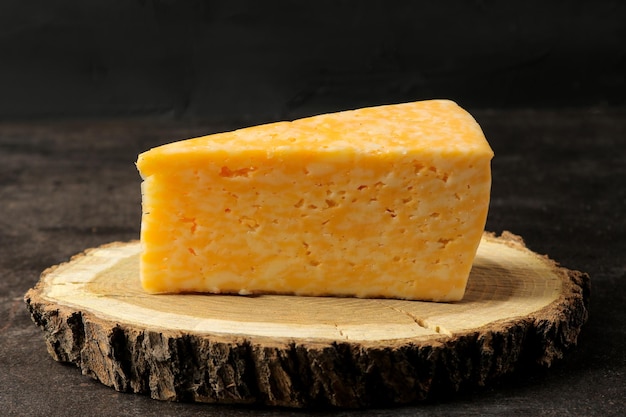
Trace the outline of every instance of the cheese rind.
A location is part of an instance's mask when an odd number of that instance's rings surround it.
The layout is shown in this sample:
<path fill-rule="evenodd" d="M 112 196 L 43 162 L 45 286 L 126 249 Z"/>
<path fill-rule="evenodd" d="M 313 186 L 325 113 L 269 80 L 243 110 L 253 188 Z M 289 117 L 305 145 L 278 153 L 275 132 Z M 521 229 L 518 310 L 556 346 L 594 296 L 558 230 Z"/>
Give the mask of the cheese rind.
<path fill-rule="evenodd" d="M 140 154 L 137 165 L 143 179 L 141 283 L 148 292 L 272 293 L 395 298 L 421 300 L 448 301 L 461 300 L 487 217 L 491 180 L 490 164 L 493 154 L 477 122 L 452 101 L 436 100 L 374 107 L 252 127 L 168 144 Z"/>

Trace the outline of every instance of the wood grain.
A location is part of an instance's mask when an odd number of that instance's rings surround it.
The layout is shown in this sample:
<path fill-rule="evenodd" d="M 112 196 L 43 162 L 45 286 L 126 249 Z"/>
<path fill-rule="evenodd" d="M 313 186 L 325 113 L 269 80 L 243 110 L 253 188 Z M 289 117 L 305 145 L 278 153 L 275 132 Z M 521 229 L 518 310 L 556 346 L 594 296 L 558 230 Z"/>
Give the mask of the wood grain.
<path fill-rule="evenodd" d="M 54 360 L 76 364 L 83 372 L 118 390 L 149 394 L 153 399 L 223 403 L 255 403 L 295 407 L 312 406 L 358 407 L 412 402 L 471 386 L 482 386 L 530 362 L 549 366 L 575 343 L 588 314 L 589 276 L 562 268 L 553 261 L 526 248 L 521 238 L 505 232 L 501 237 L 485 233 L 478 251 L 463 301 L 454 303 L 436 303 L 398 300 L 321 297 L 209 295 L 205 294 L 164 295 L 147 294 L 141 289 L 138 277 L 140 242 L 119 242 L 86 251 L 64 264 L 45 270 L 38 284 L 24 296 L 34 321 L 43 329 L 48 349 Z"/>

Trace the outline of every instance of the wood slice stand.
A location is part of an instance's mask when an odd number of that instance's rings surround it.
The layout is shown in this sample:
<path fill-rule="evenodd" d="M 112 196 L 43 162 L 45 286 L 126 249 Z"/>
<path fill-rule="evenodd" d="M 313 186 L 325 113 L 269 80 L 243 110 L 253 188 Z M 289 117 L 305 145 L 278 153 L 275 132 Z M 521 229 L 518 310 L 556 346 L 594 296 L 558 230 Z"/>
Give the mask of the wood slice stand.
<path fill-rule="evenodd" d="M 588 315 L 589 277 L 584 273 L 568 270 L 526 248 L 520 238 L 507 232 L 499 237 L 485 233 L 478 251 L 463 301 L 454 303 L 435 303 L 396 300 L 319 297 L 210 295 L 150 295 L 142 291 L 138 277 L 140 243 L 114 243 L 90 250 L 44 272 L 39 283 L 24 296 L 34 321 L 43 331 L 49 353 L 56 360 L 75 364 L 86 374 L 119 391 L 149 394 L 154 399 L 216 403 L 248 403 L 294 407 L 317 406 L 360 407 L 409 403 L 469 387 L 482 386 L 529 363 L 549 366 L 574 344 Z"/>

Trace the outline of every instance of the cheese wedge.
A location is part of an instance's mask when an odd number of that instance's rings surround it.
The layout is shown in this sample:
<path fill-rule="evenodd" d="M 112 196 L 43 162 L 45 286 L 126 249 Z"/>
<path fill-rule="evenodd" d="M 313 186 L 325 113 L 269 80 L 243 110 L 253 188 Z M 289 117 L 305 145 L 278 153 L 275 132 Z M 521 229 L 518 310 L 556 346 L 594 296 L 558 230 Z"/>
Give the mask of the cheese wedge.
<path fill-rule="evenodd" d="M 176 142 L 152 149 L 140 155 L 136 164 L 142 177 L 143 210 L 141 230 L 142 251 L 140 271 L 143 288 L 152 293 L 202 292 L 252 294 L 272 293 L 317 296 L 379 297 L 418 300 L 448 301 L 461 300 L 486 220 L 490 196 L 492 151 L 474 118 L 450 100 L 435 100 L 375 107 L 315 116 L 290 122 L 280 122 Z"/>

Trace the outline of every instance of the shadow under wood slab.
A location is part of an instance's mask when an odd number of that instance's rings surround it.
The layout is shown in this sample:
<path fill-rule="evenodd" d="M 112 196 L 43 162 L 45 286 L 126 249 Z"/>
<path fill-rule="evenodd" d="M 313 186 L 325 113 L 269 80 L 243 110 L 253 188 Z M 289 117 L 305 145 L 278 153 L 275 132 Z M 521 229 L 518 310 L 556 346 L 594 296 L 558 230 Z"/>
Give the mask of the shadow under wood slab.
<path fill-rule="evenodd" d="M 521 238 L 505 231 L 500 237 L 487 233 L 483 236 L 463 300 L 452 304 L 398 300 L 268 295 L 249 297 L 230 295 L 149 295 L 142 290 L 138 279 L 140 242 L 117 242 L 90 250 L 44 272 L 38 284 L 24 296 L 34 322 L 43 330 L 47 348 L 54 360 L 76 364 L 84 373 L 119 391 L 147 394 L 156 399 L 216 403 L 245 403 L 297 407 L 317 406 L 362 407 L 409 403 L 469 387 L 483 386 L 528 363 L 549 366 L 576 343 L 581 327 L 587 321 L 590 281 L 587 274 L 562 268 L 553 261 L 526 248 Z"/>

